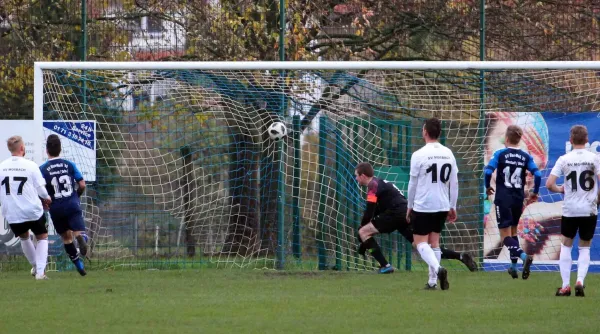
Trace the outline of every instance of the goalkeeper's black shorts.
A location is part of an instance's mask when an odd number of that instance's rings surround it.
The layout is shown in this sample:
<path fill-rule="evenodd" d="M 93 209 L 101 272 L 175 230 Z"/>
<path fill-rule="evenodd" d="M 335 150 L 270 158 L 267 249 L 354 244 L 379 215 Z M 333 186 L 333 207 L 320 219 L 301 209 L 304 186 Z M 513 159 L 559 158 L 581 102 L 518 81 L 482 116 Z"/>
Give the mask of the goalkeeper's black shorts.
<path fill-rule="evenodd" d="M 411 227 L 406 220 L 406 209 L 399 208 L 397 209 L 393 209 L 387 210 L 377 215 L 373 218 L 372 222 L 374 226 L 380 233 L 385 234 L 394 233 L 392 232 L 397 231 L 405 237 L 408 241 L 413 242 L 413 235 Z"/>

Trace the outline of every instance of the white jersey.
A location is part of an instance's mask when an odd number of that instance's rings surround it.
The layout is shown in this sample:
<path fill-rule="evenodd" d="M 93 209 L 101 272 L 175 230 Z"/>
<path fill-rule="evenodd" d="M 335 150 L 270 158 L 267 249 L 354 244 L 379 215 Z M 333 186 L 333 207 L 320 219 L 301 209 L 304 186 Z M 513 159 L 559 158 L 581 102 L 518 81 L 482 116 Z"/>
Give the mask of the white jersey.
<path fill-rule="evenodd" d="M 410 176 L 417 177 L 417 183 L 414 197 L 413 210 L 419 212 L 434 212 L 449 211 L 451 207 L 449 192 L 449 180 L 457 180 L 458 169 L 455 158 L 451 150 L 437 142 L 427 144 L 412 155 L 411 159 Z M 458 187 L 457 183 L 452 187 Z"/>
<path fill-rule="evenodd" d="M 564 185 L 563 217 L 583 217 L 593 215 L 597 215 L 598 177 L 600 173 L 600 159 L 596 154 L 585 149 L 575 149 L 559 158 L 550 173 L 558 177 L 565 176 Z"/>
<path fill-rule="evenodd" d="M 0 205 L 1 213 L 9 224 L 14 224 L 37 220 L 43 215 L 43 207 L 37 189 L 40 185 L 45 187 L 46 183 L 36 163 L 22 157 L 13 156 L 0 163 Z"/>

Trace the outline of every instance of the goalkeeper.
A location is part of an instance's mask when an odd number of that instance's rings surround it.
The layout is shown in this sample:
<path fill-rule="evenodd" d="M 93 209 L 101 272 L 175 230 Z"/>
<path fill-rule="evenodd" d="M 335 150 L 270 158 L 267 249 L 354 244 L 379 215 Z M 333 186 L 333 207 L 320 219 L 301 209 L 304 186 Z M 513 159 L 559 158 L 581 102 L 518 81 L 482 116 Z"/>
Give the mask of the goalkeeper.
<path fill-rule="evenodd" d="M 360 186 L 367 186 L 367 204 L 358 233 L 360 240 L 359 253 L 363 255 L 368 251 L 380 263 L 379 273 L 385 274 L 394 272 L 394 268 L 388 263 L 379 246 L 373 237 L 377 234 L 384 233 L 392 233 L 397 230 L 402 236 L 412 244 L 414 240 L 411 226 L 406 222 L 407 201 L 400 190 L 392 183 L 374 176 L 374 169 L 369 163 L 364 162 L 357 165 L 355 169 L 355 177 Z M 477 266 L 470 255 L 467 253 L 458 253 L 452 250 L 440 248 L 442 258 L 459 260 L 465 264 L 471 272 L 477 270 Z M 429 289 L 436 288 L 428 284 Z"/>

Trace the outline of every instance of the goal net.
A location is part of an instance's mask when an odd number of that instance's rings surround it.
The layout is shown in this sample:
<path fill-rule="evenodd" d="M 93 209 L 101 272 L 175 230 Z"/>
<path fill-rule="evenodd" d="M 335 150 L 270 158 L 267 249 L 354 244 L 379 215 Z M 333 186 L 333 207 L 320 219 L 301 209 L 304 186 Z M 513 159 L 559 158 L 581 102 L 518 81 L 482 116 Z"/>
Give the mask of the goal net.
<path fill-rule="evenodd" d="M 67 141 L 93 134 L 95 158 L 91 159 L 82 145 L 75 145 L 63 155 L 90 170 L 94 174 L 82 203 L 93 246 L 91 259 L 100 266 L 162 267 L 172 268 L 202 266 L 296 269 L 371 270 L 376 267 L 374 260 L 357 254 L 357 232 L 365 205 L 365 189 L 359 187 L 354 177 L 354 167 L 360 162 L 371 162 L 377 174 L 406 192 L 411 154 L 424 144 L 421 134 L 423 119 L 436 116 L 443 121 L 442 142 L 453 150 L 458 162 L 460 186 L 457 223 L 445 225 L 441 246 L 472 255 L 484 270 L 505 270 L 510 262 L 506 249 L 502 248 L 491 198 L 484 196 L 483 168 L 495 150 L 504 146 L 504 132 L 509 124 L 517 124 L 525 130 L 521 146 L 532 155 L 543 174 L 543 184 L 557 158 L 569 150 L 568 129 L 576 123 L 589 126 L 591 149 L 596 150 L 600 136 L 597 117 L 600 76 L 588 63 L 588 69 L 577 69 L 577 63 L 360 62 L 254 63 L 36 63 L 35 109 L 45 122 L 57 120 L 80 136 L 62 138 Z M 534 270 L 557 270 L 560 242 L 561 196 L 551 194 L 542 186 L 540 201 L 525 207 L 518 229 L 521 247 L 534 257 Z M 388 261 L 400 270 L 424 270 L 428 268 L 401 234 L 395 233 L 376 237 Z M 447 268 L 467 270 L 459 260 L 442 260 Z M 93 122 L 95 128 L 85 131 L 73 121 Z M 600 250 L 592 246 L 592 271 L 600 256 Z M 531 190 L 533 182 L 530 176 L 524 189 Z M 282 122 L 284 129 L 271 125 Z"/>

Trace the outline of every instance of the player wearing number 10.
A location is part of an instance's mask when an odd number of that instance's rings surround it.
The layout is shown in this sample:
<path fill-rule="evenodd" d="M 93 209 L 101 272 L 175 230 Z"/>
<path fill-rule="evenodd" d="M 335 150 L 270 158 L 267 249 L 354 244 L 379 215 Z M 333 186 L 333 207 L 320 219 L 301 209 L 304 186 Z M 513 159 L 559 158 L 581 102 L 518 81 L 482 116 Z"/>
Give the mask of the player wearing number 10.
<path fill-rule="evenodd" d="M 455 158 L 451 150 L 438 142 L 441 132 L 441 121 L 436 118 L 430 118 L 425 121 L 422 132 L 426 145 L 412 154 L 410 165 L 410 176 L 408 192 L 408 201 L 407 220 L 413 225 L 414 243 L 423 260 L 429 265 L 430 278 L 437 276 L 442 290 L 446 290 L 450 287 L 447 278 L 447 270 L 441 266 L 440 234 L 447 219 L 453 223 L 456 219 L 456 206 L 458 194 L 458 180 L 457 176 L 458 170 Z"/>
<path fill-rule="evenodd" d="M 79 198 L 85 189 L 85 182 L 81 174 L 74 163 L 59 157 L 61 150 L 61 145 L 60 138 L 56 135 L 50 135 L 47 139 L 47 143 L 46 148 L 49 160 L 39 167 L 46 181 L 46 187 L 52 199 L 52 203 L 49 210 L 55 229 L 61 236 L 66 251 L 81 276 L 86 276 L 83 262 L 78 253 L 73 241 L 73 233 L 78 242 L 82 255 L 87 254 L 87 240 L 85 240 L 85 227 Z M 78 187 L 75 192 L 75 183 L 77 183 Z"/>
<path fill-rule="evenodd" d="M 522 213 L 525 198 L 523 185 L 525 184 L 527 170 L 534 174 L 534 189 L 528 201 L 533 202 L 537 200 L 541 179 L 541 174 L 532 157 L 526 152 L 520 149 L 519 144 L 524 133 L 519 126 L 511 125 L 506 129 L 505 140 L 505 148 L 497 150 L 493 155 L 488 165 L 485 169 L 485 183 L 487 196 L 496 193 L 494 201 L 498 225 L 503 243 L 509 251 L 512 263 L 508 271 L 513 279 L 518 278 L 517 259 L 521 258 L 524 263 L 522 276 L 523 280 L 528 279 L 533 258 L 525 253 L 520 246 L 517 235 L 517 228 Z M 496 191 L 491 186 L 492 174 L 497 169 L 496 184 Z"/>

